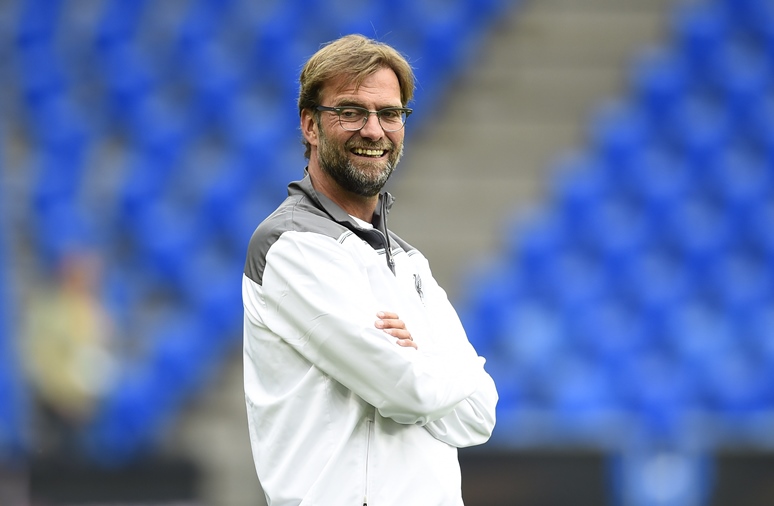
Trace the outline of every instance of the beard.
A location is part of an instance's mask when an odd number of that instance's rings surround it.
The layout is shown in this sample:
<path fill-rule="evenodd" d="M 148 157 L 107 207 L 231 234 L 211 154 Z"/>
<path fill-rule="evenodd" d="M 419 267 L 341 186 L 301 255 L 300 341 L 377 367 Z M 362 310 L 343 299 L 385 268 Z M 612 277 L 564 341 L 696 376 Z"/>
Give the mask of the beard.
<path fill-rule="evenodd" d="M 342 188 L 357 195 L 365 197 L 372 197 L 378 194 L 384 186 L 401 159 L 403 152 L 403 146 L 402 142 L 396 150 L 390 141 L 382 143 L 370 143 L 362 139 L 348 141 L 342 146 L 329 141 L 322 128 L 319 128 L 319 138 L 318 161 L 320 167 Z M 357 147 L 368 149 L 383 149 L 389 152 L 387 161 L 373 160 L 366 157 L 360 157 L 356 160 L 349 159 L 350 150 Z"/>

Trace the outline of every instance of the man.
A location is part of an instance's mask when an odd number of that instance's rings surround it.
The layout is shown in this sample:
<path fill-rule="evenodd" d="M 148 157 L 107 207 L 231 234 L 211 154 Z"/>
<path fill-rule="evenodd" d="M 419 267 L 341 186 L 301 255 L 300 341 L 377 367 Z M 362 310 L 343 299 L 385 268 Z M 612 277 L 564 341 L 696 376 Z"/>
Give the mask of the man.
<path fill-rule="evenodd" d="M 406 60 L 390 46 L 352 34 L 328 44 L 311 57 L 300 74 L 299 112 L 308 163 L 304 179 L 290 184 L 286 201 L 258 227 L 250 242 L 243 280 L 245 385 L 249 429 L 256 468 L 269 505 L 368 506 L 462 505 L 458 448 L 487 442 L 495 423 L 496 388 L 468 339 L 444 291 L 437 284 L 423 255 L 386 228 L 386 219 L 393 197 L 380 191 L 401 158 L 407 106 L 413 95 L 414 76 Z"/>

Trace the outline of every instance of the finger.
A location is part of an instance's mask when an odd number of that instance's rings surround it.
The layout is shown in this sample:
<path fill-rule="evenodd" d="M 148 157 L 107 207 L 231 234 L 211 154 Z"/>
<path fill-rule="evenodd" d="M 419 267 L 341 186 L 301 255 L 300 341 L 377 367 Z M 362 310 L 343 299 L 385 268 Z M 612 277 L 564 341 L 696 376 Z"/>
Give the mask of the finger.
<path fill-rule="evenodd" d="M 374 325 L 378 328 L 385 329 L 391 328 L 396 329 L 406 329 L 405 322 L 399 319 L 381 319 L 375 321 Z"/>
<path fill-rule="evenodd" d="M 383 331 L 388 334 L 399 339 L 406 339 L 411 340 L 413 339 L 409 331 L 405 329 L 384 328 Z"/>
<path fill-rule="evenodd" d="M 398 345 L 404 347 L 413 347 L 414 349 L 418 349 L 417 345 L 413 340 L 409 339 L 399 339 L 397 342 Z"/>
<path fill-rule="evenodd" d="M 401 320 L 394 320 L 390 319 L 392 320 L 383 320 L 384 324 L 384 328 L 400 329 L 404 329 L 406 328 L 405 324 L 406 323 Z"/>
<path fill-rule="evenodd" d="M 396 313 L 387 311 L 381 311 L 377 313 L 377 317 L 381 319 L 399 319 L 399 317 Z"/>

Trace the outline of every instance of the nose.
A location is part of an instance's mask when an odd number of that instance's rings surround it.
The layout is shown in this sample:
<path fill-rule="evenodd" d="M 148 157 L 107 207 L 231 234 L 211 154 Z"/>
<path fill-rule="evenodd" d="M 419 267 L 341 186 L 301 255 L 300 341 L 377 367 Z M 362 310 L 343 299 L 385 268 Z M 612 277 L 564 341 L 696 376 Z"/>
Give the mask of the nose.
<path fill-rule="evenodd" d="M 372 113 L 368 115 L 366 122 L 360 132 L 361 137 L 372 140 L 377 140 L 381 139 L 384 135 L 384 131 L 381 126 L 378 119 L 377 115 Z"/>

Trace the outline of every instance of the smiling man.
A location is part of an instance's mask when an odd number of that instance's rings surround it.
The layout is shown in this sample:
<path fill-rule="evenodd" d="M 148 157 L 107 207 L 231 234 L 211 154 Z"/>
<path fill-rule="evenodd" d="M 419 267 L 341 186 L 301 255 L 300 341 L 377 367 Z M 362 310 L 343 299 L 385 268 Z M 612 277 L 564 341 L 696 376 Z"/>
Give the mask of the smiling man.
<path fill-rule="evenodd" d="M 245 390 L 250 437 L 257 473 L 269 505 L 361 506 L 461 506 L 461 480 L 456 448 L 487 442 L 494 426 L 497 391 L 444 292 L 435 281 L 424 256 L 386 227 L 392 197 L 381 190 L 400 161 L 415 77 L 407 61 L 390 46 L 352 34 L 324 46 L 305 64 L 300 77 L 299 114 L 308 163 L 303 179 L 289 184 L 287 200 L 257 228 L 249 244 L 243 279 Z"/>

